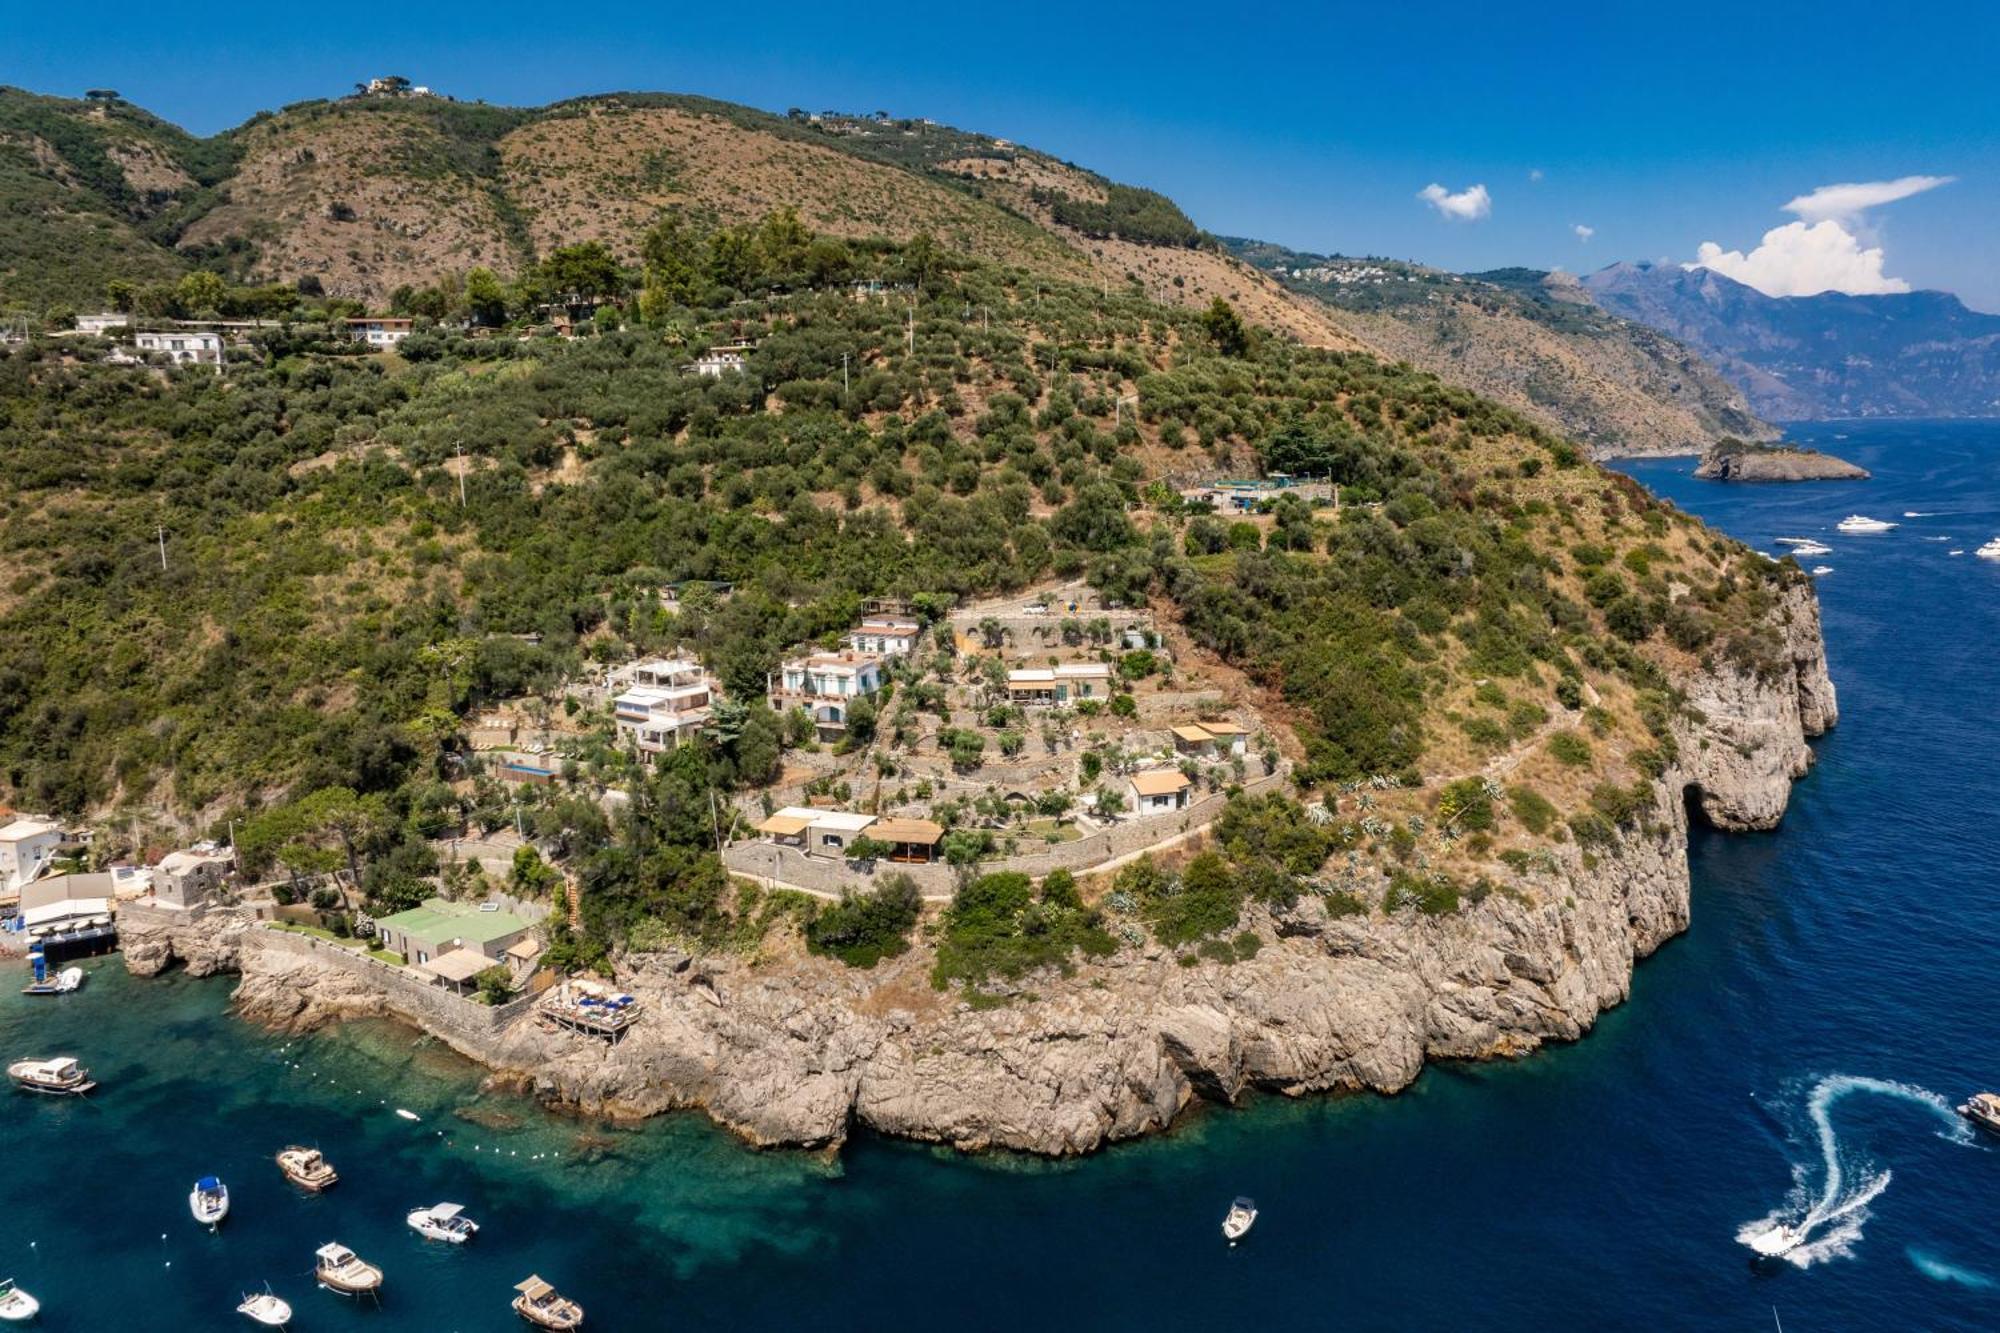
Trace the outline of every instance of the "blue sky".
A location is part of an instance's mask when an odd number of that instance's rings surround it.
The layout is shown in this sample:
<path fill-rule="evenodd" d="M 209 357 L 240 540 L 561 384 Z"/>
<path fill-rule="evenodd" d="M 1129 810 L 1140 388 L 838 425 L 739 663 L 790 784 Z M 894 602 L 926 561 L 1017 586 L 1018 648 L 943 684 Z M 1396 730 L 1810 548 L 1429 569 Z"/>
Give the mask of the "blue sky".
<path fill-rule="evenodd" d="M 1705 241 L 1761 284 L 1902 283 L 1955 290 L 1980 309 L 2000 308 L 2000 105 L 1990 61 L 2000 45 L 2000 6 L 1971 4 L 1686 6 L 1449 4 L 1272 6 L 1236 11 L 1213 5 L 930 6 L 530 4 L 231 7 L 194 22 L 185 9 L 0 3 L 0 81 L 63 94 L 105 85 L 198 132 L 220 131 L 264 107 L 346 91 L 358 78 L 394 72 L 461 97 L 523 105 L 616 88 L 697 92 L 781 111 L 791 105 L 924 116 L 1018 140 L 1177 199 L 1203 227 L 1317 250 L 1384 254 L 1467 270 L 1513 264 L 1585 270 L 1629 258 L 1692 260 Z M 1783 208 L 1827 185 L 1951 177 L 1950 181 L 1848 212 Z M 1451 208 L 1456 217 L 1418 197 L 1435 183 Z"/>

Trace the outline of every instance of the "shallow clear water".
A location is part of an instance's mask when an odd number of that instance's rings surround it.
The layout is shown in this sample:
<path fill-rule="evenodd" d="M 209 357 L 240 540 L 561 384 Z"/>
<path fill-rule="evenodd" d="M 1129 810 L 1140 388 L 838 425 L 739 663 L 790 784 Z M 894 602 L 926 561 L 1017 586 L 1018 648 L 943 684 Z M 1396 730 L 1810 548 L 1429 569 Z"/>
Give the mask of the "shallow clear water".
<path fill-rule="evenodd" d="M 103 959 L 83 994 L 31 1001 L 0 985 L 0 1054 L 78 1053 L 106 1083 L 87 1104 L 1 1096 L 0 1268 L 43 1299 L 45 1329 L 249 1328 L 232 1306 L 267 1280 L 297 1308 L 296 1329 L 508 1330 L 510 1285 L 535 1270 L 586 1305 L 591 1329 L 1176 1328 L 1743 1328 L 1866 1328 L 1985 1329 L 2000 1323 L 2000 1239 L 1993 1228 L 2000 1140 L 1960 1143 L 1932 1104 L 1863 1087 L 1832 1099 L 1825 1112 L 1847 1196 L 1891 1173 L 1866 1207 L 1815 1231 L 1819 1262 L 1754 1270 L 1735 1233 L 1798 1196 L 1799 1214 L 1826 1182 L 1809 1096 L 1831 1074 L 1895 1081 L 1951 1097 L 2000 1083 L 2000 1036 L 1987 998 L 2000 974 L 2000 767 L 2000 566 L 1969 553 L 2000 530 L 2000 426 L 1855 424 L 1797 431 L 1876 471 L 1871 483 L 1732 488 L 1691 481 L 1686 459 L 1629 466 L 1643 482 L 1766 551 L 1775 536 L 1818 536 L 1834 549 L 1820 591 L 1843 717 L 1777 833 L 1696 836 L 1694 928 L 1639 968 L 1632 999 L 1582 1042 L 1512 1064 L 1433 1068 L 1403 1097 L 1281 1102 L 1197 1115 L 1182 1132 L 1075 1163 L 959 1159 L 933 1150 L 863 1139 L 834 1164 L 795 1154 L 751 1154 L 692 1116 L 608 1131 L 479 1090 L 478 1072 L 402 1028 L 366 1024 L 287 1043 L 228 1018 L 226 981 L 132 981 Z M 335 1238 L 388 1270 L 379 1310 L 313 1289 L 310 1252 Z M 462 1201 L 487 1229 L 462 1250 L 424 1245 L 401 1222 L 411 1206 Z M 321 1145 L 344 1175 L 324 1197 L 300 1197 L 279 1181 L 270 1156 L 289 1141 Z M 184 1203 L 194 1177 L 214 1170 L 233 1187 L 234 1214 L 217 1237 L 199 1230 Z M 1226 1249 L 1216 1226 L 1234 1194 L 1254 1194 L 1263 1213 L 1250 1242 Z M 1831 525 L 1852 511 L 1903 523 L 1880 537 L 1844 537 Z"/>

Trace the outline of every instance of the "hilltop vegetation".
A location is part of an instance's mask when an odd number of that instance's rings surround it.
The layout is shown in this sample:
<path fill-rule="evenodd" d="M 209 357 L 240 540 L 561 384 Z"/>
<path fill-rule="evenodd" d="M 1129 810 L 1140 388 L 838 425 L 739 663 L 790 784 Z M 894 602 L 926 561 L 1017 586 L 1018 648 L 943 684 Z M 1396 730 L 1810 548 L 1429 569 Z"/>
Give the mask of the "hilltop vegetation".
<path fill-rule="evenodd" d="M 513 796 L 467 771 L 464 719 L 495 699 L 524 696 L 560 707 L 560 683 L 591 664 L 685 644 L 733 696 L 712 737 L 647 770 L 606 743 L 566 761 L 581 791 L 618 784 L 633 798 L 617 818 L 558 788 L 520 813 L 569 857 L 581 895 L 579 928 L 559 927 L 559 958 L 588 959 L 627 942 L 733 947 L 793 908 L 731 887 L 715 856 L 715 799 L 768 784 L 802 736 L 760 702 L 765 674 L 787 648 L 838 632 L 873 595 L 932 605 L 1079 574 L 1123 604 L 1153 603 L 1214 659 L 1235 667 L 1297 735 L 1297 798 L 1240 813 L 1215 856 L 1121 888 L 1131 921 L 1172 944 L 1221 951 L 1247 903 L 1321 891 L 1343 910 L 1455 910 L 1499 863 L 1556 837 L 1603 842 L 1637 818 L 1631 785 L 1659 769 L 1676 703 L 1662 664 L 1719 655 L 1757 672 L 1783 669 L 1764 619 L 1791 572 L 1710 535 L 1523 417 L 1405 366 L 1278 341 L 1219 302 L 1199 315 L 1125 289 L 1068 284 L 950 251 L 928 236 L 848 242 L 781 212 L 735 227 L 674 215 L 643 237 L 636 266 L 591 243 L 555 249 L 511 284 L 477 270 L 398 294 L 408 308 L 522 326 L 544 292 L 590 284 L 612 301 L 575 341 L 426 329 L 392 356 L 357 355 L 308 301 L 222 375 L 88 364 L 41 340 L 0 360 L 0 775 L 14 804 L 135 820 L 244 821 L 246 857 L 305 870 L 350 857 L 378 908 L 421 894 L 430 837 L 462 825 L 511 823 Z M 997 878 L 942 922 L 938 979 L 971 981 L 1117 948 L 1116 905 Z M 1195 468 L 1324 475 L 1340 486 L 1340 513 L 1290 497 L 1232 524 L 1184 502 L 1160 477 Z M 827 915 L 814 947 L 858 963 L 893 955 L 908 901 L 887 899 Z M 745 373 L 702 378 L 683 370 L 692 349 L 736 337 L 755 341 Z M 1302 805 L 1360 785 L 1367 815 L 1313 832 Z M 1443 786 L 1505 752 L 1512 796 Z M 728 582 L 733 595 L 663 607 L 659 589 L 688 579 Z M 1356 876 L 1385 860 L 1399 876 L 1385 899 Z M 894 299 L 855 296 L 855 280 L 883 283 Z"/>

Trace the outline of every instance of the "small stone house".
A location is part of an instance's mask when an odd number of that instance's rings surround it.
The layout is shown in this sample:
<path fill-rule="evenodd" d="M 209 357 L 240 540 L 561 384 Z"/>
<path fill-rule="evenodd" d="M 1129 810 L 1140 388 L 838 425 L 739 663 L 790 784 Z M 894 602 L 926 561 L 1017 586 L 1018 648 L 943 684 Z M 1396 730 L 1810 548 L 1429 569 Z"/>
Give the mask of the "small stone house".
<path fill-rule="evenodd" d="M 1130 779 L 1130 786 L 1136 812 L 1142 815 L 1169 813 L 1185 809 L 1189 802 L 1191 783 L 1188 777 L 1176 768 L 1135 772 Z"/>

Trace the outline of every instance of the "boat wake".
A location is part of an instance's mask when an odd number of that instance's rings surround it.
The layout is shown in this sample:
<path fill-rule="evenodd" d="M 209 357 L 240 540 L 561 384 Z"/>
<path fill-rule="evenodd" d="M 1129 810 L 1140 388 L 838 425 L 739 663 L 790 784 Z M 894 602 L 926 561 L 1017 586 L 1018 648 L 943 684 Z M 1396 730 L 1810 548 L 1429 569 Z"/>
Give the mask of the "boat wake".
<path fill-rule="evenodd" d="M 1982 1273 L 1949 1262 L 1914 1246 L 1906 1247 L 1906 1255 L 1920 1272 L 1933 1280 L 1977 1290 L 1990 1290 L 2000 1285 L 1992 1278 Z"/>
<path fill-rule="evenodd" d="M 1911 1084 L 1857 1076 L 1835 1075 L 1821 1078 L 1813 1087 L 1806 1106 L 1816 1133 L 1820 1161 L 1795 1163 L 1792 1186 L 1785 1202 L 1761 1219 L 1743 1224 L 1735 1239 L 1767 1259 L 1781 1259 L 1803 1270 L 1826 1260 L 1850 1256 L 1869 1216 L 1869 1205 L 1888 1187 L 1893 1173 L 1868 1161 L 1844 1155 L 1831 1118 L 1834 1106 L 1852 1093 L 1867 1093 L 1911 1103 L 1929 1110 L 1942 1124 L 1940 1136 L 1955 1142 L 1972 1143 L 1972 1131 L 1941 1096 Z M 1820 1178 L 1817 1192 L 1812 1188 L 1815 1175 Z"/>

